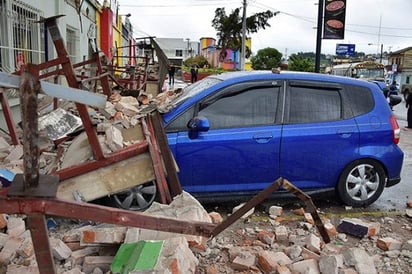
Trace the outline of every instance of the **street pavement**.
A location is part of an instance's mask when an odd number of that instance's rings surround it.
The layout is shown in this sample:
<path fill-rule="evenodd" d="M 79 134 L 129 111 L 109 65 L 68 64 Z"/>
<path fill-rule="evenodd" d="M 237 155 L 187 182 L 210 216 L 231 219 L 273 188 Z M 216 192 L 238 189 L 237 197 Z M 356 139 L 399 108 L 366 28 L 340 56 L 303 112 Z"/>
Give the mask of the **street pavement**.
<path fill-rule="evenodd" d="M 405 130 L 405 126 L 407 126 L 407 121 L 406 117 L 407 111 L 404 100 L 402 102 L 393 108 L 393 112 L 401 129 L 401 136 L 399 145 L 404 153 L 404 159 L 401 176 L 401 182 L 393 187 L 385 188 L 382 195 L 375 203 L 370 206 L 371 210 L 389 211 L 394 210 L 404 210 L 406 206 L 406 201 L 412 201 L 412 130 Z"/>

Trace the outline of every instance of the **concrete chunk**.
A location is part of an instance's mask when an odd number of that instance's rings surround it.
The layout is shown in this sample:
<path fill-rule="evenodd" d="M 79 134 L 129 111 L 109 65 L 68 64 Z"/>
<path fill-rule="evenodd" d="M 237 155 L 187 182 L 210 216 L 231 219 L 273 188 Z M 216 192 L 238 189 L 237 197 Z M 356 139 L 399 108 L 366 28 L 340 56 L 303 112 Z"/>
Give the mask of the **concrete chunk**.
<path fill-rule="evenodd" d="M 368 255 L 366 251 L 360 248 L 350 248 L 343 251 L 344 263 L 348 266 L 354 266 L 356 270 L 357 270 L 359 274 L 376 274 L 377 272 L 375 267 L 374 262 L 372 257 Z"/>

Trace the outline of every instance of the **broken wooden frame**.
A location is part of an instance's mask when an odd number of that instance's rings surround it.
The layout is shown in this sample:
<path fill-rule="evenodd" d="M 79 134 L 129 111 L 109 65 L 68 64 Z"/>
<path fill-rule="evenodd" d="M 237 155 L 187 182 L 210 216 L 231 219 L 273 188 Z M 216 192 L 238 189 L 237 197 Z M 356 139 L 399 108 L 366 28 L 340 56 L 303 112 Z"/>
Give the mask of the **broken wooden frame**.
<path fill-rule="evenodd" d="M 232 224 L 241 217 L 254 207 L 259 204 L 270 195 L 281 187 L 286 190 L 290 192 L 303 201 L 306 205 L 315 222 L 315 224 L 321 236 L 325 243 L 330 243 L 330 238 L 324 226 L 310 197 L 287 180 L 282 178 L 279 178 L 273 183 L 250 200 L 239 209 L 232 214 L 218 226 L 214 229 L 212 233 L 213 237 L 217 235 Z"/>
<path fill-rule="evenodd" d="M 24 121 L 23 130 L 25 142 L 29 143 L 24 147 L 25 167 L 23 176 L 17 175 L 10 189 L 0 189 L 0 207 L 2 213 L 17 214 L 26 214 L 28 218 L 28 224 L 32 237 L 38 266 L 41 273 L 55 273 L 54 261 L 51 252 L 45 216 L 50 215 L 130 226 L 178 233 L 204 236 L 208 237 L 217 235 L 280 187 L 292 192 L 306 203 L 320 233 L 325 242 L 330 242 L 329 237 L 315 208 L 310 198 L 286 180 L 280 178 L 267 188 L 252 199 L 218 226 L 208 223 L 189 221 L 184 221 L 162 217 L 156 217 L 141 213 L 56 198 L 56 193 L 59 180 L 66 179 L 111 165 L 140 154 L 149 151 L 151 156 L 155 175 L 161 195 L 162 202 L 170 202 L 171 198 L 164 171 L 166 169 L 173 196 L 181 193 L 181 189 L 173 162 L 172 157 L 158 112 L 150 112 L 142 122 L 145 140 L 108 156 L 104 156 L 99 143 L 85 105 L 80 103 L 75 103 L 81 118 L 96 160 L 61 170 L 55 175 L 38 175 L 37 159 L 39 150 L 35 141 L 36 134 L 33 120 L 36 116 Z M 78 82 L 59 31 L 56 20 L 59 16 L 44 20 L 50 32 L 59 57 L 47 64 L 29 66 L 24 76 L 20 91 L 24 93 L 31 92 L 31 97 L 39 91 L 39 70 L 53 66 L 60 65 L 70 87 L 79 88 Z M 27 101 L 22 106 L 29 116 L 37 110 Z M 5 99 L 1 92 L 1 99 Z"/>

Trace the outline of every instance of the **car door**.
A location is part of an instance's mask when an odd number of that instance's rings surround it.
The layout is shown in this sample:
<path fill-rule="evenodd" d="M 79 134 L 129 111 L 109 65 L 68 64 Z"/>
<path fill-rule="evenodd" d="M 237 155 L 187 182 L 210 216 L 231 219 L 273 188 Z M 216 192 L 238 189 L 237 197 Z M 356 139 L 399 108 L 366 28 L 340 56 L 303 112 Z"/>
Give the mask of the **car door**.
<path fill-rule="evenodd" d="M 334 187 L 344 167 L 358 156 L 359 140 L 359 132 L 358 127 L 343 99 L 343 86 L 333 83 L 318 83 L 314 81 L 289 81 L 285 103 L 285 112 L 280 155 L 281 170 L 280 175 L 289 180 L 298 187 L 303 189 L 314 188 L 323 188 Z"/>
<path fill-rule="evenodd" d="M 207 97 L 200 100 L 174 122 L 182 124 L 182 118 L 186 124 L 190 116 L 201 117 L 209 122 L 210 127 L 208 131 L 199 132 L 197 137 L 189 138 L 188 129 L 182 129 L 168 135 L 169 144 L 174 155 L 179 168 L 178 175 L 184 190 L 194 193 L 205 192 L 241 192 L 262 189 L 269 183 L 277 179 L 279 174 L 279 158 L 280 132 L 281 126 L 275 122 L 279 114 L 278 109 L 281 86 L 277 81 L 258 81 L 250 83 L 235 84 L 220 90 Z M 174 128 L 173 124 L 169 128 Z"/>

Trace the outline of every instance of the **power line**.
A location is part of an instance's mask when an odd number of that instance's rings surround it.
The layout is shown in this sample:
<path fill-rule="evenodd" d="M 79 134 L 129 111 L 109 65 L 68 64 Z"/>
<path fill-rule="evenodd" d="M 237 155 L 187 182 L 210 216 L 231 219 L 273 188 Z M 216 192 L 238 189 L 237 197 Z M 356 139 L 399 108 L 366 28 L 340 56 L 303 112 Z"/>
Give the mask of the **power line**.
<path fill-rule="evenodd" d="M 347 23 L 344 25 L 348 26 L 361 27 L 365 27 L 377 29 L 382 28 L 380 29 L 395 30 L 403 30 L 412 31 L 412 28 L 387 27 L 383 27 L 367 25 L 359 24 L 350 24 Z M 282 11 L 278 11 L 282 14 L 304 21 L 312 23 L 315 23 L 316 21 L 315 19 L 303 16 L 301 16 Z M 380 36 L 388 37 L 401 38 L 412 38 L 412 35 L 406 35 L 386 34 L 382 34 L 381 32 Z M 354 33 L 365 34 L 376 36 L 377 34 L 373 32 L 360 31 L 351 29 L 348 29 L 346 26 L 345 31 L 346 31 Z M 261 9 L 270 9 L 275 12 L 275 9 L 267 5 L 260 3 L 256 3 L 257 5 L 252 5 L 254 6 Z M 262 5 L 260 6 L 266 7 L 264 8 L 258 6 L 258 5 Z"/>

